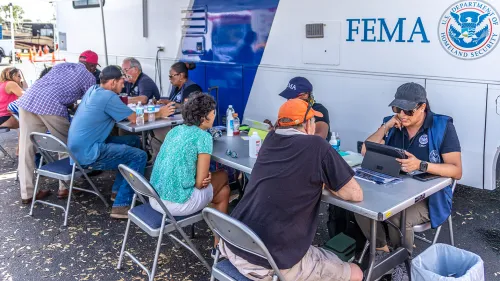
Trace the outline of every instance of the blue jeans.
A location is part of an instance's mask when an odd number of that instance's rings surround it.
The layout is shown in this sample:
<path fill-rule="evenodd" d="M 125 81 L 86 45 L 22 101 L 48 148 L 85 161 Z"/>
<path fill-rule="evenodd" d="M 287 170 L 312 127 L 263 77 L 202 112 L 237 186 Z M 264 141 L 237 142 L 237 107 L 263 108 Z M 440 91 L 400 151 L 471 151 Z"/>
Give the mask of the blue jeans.
<path fill-rule="evenodd" d="M 141 143 L 139 137 L 134 135 L 129 135 L 125 136 L 114 136 L 108 137 L 105 144 L 100 147 L 99 156 L 95 162 L 85 166 L 93 170 L 117 170 L 120 164 L 124 164 L 143 175 L 147 160 L 147 156 L 146 152 L 140 149 Z M 112 192 L 118 192 L 112 207 L 117 207 L 130 206 L 133 198 L 134 192 L 119 171 L 117 171 L 115 181 L 112 188 Z"/>

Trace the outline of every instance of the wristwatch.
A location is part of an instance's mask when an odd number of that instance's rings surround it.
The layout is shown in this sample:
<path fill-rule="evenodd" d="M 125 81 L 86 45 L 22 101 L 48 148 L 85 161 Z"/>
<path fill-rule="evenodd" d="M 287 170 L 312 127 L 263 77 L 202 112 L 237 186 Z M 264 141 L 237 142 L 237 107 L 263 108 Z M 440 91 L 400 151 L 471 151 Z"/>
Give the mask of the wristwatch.
<path fill-rule="evenodd" d="M 426 172 L 428 168 L 428 162 L 422 161 L 421 160 L 420 165 L 419 171 L 424 172 Z"/>

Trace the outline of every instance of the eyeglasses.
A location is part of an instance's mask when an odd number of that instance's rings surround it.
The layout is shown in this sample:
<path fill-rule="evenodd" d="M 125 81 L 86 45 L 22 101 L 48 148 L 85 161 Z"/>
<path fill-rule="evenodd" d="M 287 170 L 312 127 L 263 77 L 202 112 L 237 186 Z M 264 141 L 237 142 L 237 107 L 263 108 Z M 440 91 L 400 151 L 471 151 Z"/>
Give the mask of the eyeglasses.
<path fill-rule="evenodd" d="M 226 155 L 231 157 L 233 158 L 237 158 L 238 156 L 237 152 L 235 151 L 233 151 L 229 149 L 226 150 Z"/>
<path fill-rule="evenodd" d="M 413 116 L 414 112 L 422 105 L 418 104 L 420 105 L 417 105 L 417 107 L 411 110 L 404 110 L 400 108 L 393 106 L 392 109 L 394 113 L 399 114 L 401 111 L 404 112 L 405 115 L 409 116 Z"/>
<path fill-rule="evenodd" d="M 305 114 L 303 122 L 304 124 L 307 120 L 306 121 L 308 113 L 311 109 L 312 107 L 312 104 L 310 103 L 308 103 L 308 107 Z"/>
<path fill-rule="evenodd" d="M 181 74 L 179 73 L 171 75 L 169 75 L 169 77 L 170 79 L 174 77 L 175 76 L 177 76 Z"/>
<path fill-rule="evenodd" d="M 124 67 L 123 72 L 126 73 L 130 70 L 136 66 L 132 66 L 127 69 L 126 70 Z"/>

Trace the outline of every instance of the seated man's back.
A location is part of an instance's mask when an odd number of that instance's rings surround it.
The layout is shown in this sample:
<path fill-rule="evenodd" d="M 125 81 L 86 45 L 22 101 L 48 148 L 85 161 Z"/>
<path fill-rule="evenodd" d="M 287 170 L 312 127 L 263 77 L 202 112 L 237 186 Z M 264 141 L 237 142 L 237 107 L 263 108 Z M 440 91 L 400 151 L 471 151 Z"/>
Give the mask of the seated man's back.
<path fill-rule="evenodd" d="M 231 215 L 246 224 L 259 235 L 270 251 L 280 269 L 290 268 L 302 258 L 310 247 L 316 232 L 323 183 L 328 184 L 333 190 L 337 191 L 352 179 L 353 174 L 352 170 L 336 151 L 334 151 L 326 141 L 320 137 L 297 133 L 291 130 L 278 129 L 269 133 L 260 151 L 259 156 L 251 174 L 250 181 L 245 191 L 245 195 Z M 255 264 L 268 267 L 267 261 L 234 249 L 235 253 Z"/>
<path fill-rule="evenodd" d="M 358 266 L 342 262 L 335 254 L 311 245 L 315 235 L 318 223 L 318 216 L 323 186 L 327 186 L 338 196 L 347 200 L 362 201 L 362 190 L 353 178 L 354 173 L 350 167 L 332 147 L 321 137 L 315 135 L 315 116 L 322 117 L 321 113 L 312 109 L 310 104 L 300 99 L 291 99 L 281 106 L 278 117 L 278 126 L 276 130 L 269 132 L 260 150 L 244 195 L 242 199 L 233 212 L 232 216 L 250 227 L 263 241 L 284 277 L 288 280 L 298 281 L 303 280 L 335 280 L 340 281 L 353 280 L 362 280 L 362 273 Z M 268 261 L 225 243 L 220 243 L 220 250 L 241 273 L 252 280 L 271 280 L 272 273 Z"/>

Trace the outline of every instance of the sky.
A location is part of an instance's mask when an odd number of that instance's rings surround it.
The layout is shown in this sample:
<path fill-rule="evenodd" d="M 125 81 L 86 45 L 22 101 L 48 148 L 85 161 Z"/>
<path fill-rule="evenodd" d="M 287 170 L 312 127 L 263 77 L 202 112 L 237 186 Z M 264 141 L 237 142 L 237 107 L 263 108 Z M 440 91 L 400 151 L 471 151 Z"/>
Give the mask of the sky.
<path fill-rule="evenodd" d="M 40 20 L 44 22 L 50 21 L 53 17 L 53 9 L 52 4 L 45 0 L 10 0 L 12 1 L 4 0 L 0 0 L 0 5 L 6 5 L 11 2 L 15 5 L 21 6 L 24 10 L 25 14 L 24 15 L 24 19 L 30 19 L 34 21 Z"/>

